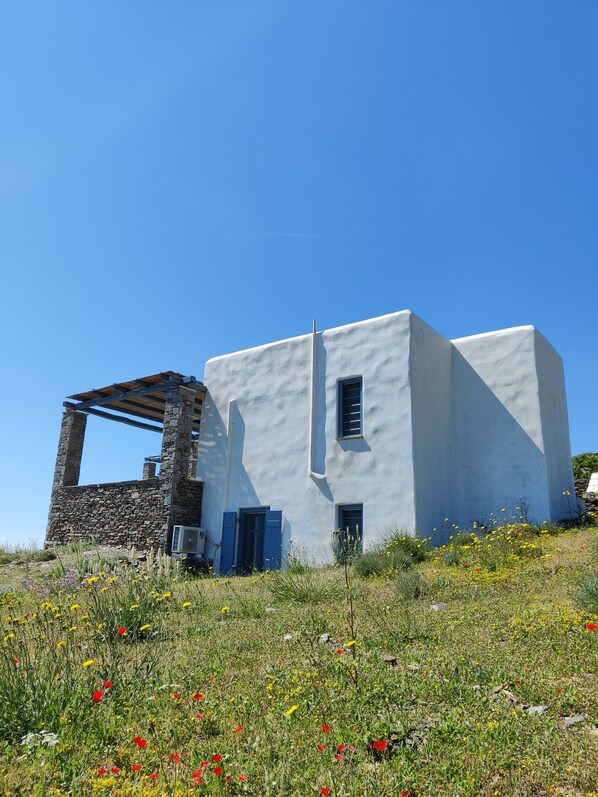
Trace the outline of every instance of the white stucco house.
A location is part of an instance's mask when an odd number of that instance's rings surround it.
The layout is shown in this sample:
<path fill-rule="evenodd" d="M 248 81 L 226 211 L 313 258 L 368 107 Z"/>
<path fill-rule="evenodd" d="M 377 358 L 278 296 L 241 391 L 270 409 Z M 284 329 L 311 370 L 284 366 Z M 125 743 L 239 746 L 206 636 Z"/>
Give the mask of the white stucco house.
<path fill-rule="evenodd" d="M 204 483 L 201 525 L 206 528 L 217 570 L 243 572 L 256 567 L 278 567 L 283 563 L 291 541 L 317 562 L 330 559 L 332 530 L 339 528 L 357 529 L 365 548 L 391 528 L 431 535 L 437 543 L 446 539 L 454 523 L 464 528 L 504 509 L 511 516 L 525 504 L 530 521 L 559 520 L 570 513 L 566 491 L 574 492 L 563 369 L 559 355 L 532 325 L 447 340 L 408 310 L 209 359 L 205 368 L 206 394 L 199 437 L 198 476 Z"/>

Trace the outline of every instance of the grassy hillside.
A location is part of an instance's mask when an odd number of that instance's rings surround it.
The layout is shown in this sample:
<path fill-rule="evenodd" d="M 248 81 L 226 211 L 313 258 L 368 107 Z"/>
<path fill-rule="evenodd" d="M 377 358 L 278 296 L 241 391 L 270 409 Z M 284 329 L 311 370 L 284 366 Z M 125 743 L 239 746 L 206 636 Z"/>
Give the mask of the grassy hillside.
<path fill-rule="evenodd" d="M 35 562 L 25 554 L 0 565 L 3 640 L 0 650 L 0 793 L 4 795 L 257 795 L 433 797 L 440 795 L 551 795 L 595 797 L 598 790 L 598 593 L 590 576 L 598 571 L 598 528 L 584 528 L 556 534 L 556 530 L 513 525 L 488 535 L 460 536 L 450 545 L 414 565 L 396 540 L 377 553 L 389 566 L 367 560 L 347 567 L 310 568 L 295 560 L 290 571 L 241 578 L 188 578 L 169 568 L 169 561 L 119 564 L 92 550 L 70 549 L 51 562 Z"/>

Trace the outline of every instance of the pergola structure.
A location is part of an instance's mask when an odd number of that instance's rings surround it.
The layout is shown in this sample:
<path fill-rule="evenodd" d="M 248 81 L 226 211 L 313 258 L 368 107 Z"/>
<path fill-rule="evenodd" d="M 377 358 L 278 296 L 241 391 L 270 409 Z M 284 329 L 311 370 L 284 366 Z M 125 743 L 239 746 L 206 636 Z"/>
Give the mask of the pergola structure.
<path fill-rule="evenodd" d="M 94 415 L 151 431 L 162 432 L 168 391 L 181 386 L 196 392 L 193 414 L 193 432 L 198 433 L 200 424 L 202 404 L 205 388 L 195 377 L 182 375 L 173 371 L 167 371 L 140 378 L 74 394 L 67 397 L 76 403 L 65 401 L 64 406 L 69 409 Z M 97 407 L 104 407 L 114 411 L 109 413 Z"/>
<path fill-rule="evenodd" d="M 169 551 L 173 525 L 199 525 L 203 483 L 196 478 L 197 440 L 205 391 L 204 385 L 194 377 L 166 371 L 140 378 L 74 394 L 65 401 L 46 537 L 46 545 L 61 544 L 77 539 L 92 537 L 101 542 L 144 548 L 154 547 Z M 87 418 L 88 414 L 162 434 L 161 456 L 147 458 L 143 471 L 143 479 L 92 485 L 78 485 Z M 156 461 L 160 461 L 160 473 L 156 476 Z"/>

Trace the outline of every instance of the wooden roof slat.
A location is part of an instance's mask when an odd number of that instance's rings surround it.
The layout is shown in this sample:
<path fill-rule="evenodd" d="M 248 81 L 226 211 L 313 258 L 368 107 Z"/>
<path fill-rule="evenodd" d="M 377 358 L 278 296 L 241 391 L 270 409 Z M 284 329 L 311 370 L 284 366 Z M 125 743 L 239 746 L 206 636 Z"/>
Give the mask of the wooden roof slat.
<path fill-rule="evenodd" d="M 83 412 L 100 415 L 100 410 L 92 412 L 91 407 L 105 406 L 125 415 L 129 415 L 152 421 L 163 421 L 167 398 L 166 391 L 172 388 L 182 386 L 195 391 L 193 431 L 198 432 L 205 388 L 194 376 L 185 376 L 172 370 L 155 374 L 72 395 L 67 397 L 80 403 L 71 406 Z M 106 417 L 116 420 L 122 420 L 122 418 L 104 413 L 101 417 Z M 131 425 L 140 425 L 137 421 Z"/>

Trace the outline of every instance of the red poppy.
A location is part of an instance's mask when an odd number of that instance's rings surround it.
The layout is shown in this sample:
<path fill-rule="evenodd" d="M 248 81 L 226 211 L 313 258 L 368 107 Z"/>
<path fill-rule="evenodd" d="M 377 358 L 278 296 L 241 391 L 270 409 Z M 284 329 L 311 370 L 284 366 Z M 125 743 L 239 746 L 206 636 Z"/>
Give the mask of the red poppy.
<path fill-rule="evenodd" d="M 242 774 L 244 775 L 239 776 L 239 781 L 247 781 L 249 778 L 250 777 L 246 774 Z"/>
<path fill-rule="evenodd" d="M 120 769 L 120 768 L 115 766 L 111 768 L 111 772 L 114 774 L 119 774 L 121 770 Z"/>
<path fill-rule="evenodd" d="M 561 688 L 557 688 L 556 691 L 556 692 L 560 694 L 561 692 L 562 694 L 562 690 Z"/>
<path fill-rule="evenodd" d="M 132 765 L 132 771 L 136 772 L 141 770 L 142 769 L 142 765 L 140 764 L 136 764 Z"/>
<path fill-rule="evenodd" d="M 377 751 L 384 752 L 387 748 L 387 740 L 378 740 L 373 742 L 373 745 L 374 749 L 379 750 Z"/>
<path fill-rule="evenodd" d="M 139 736 L 135 736 L 137 737 L 134 737 L 133 742 L 143 749 L 147 746 L 147 740 Z"/>
<path fill-rule="evenodd" d="M 156 779 L 160 777 L 160 774 L 157 772 L 151 773 L 153 774 L 148 775 L 148 778 L 152 779 Z"/>
<path fill-rule="evenodd" d="M 598 625 L 594 622 L 588 622 L 586 626 L 586 627 L 588 630 L 593 631 L 597 629 L 598 627 Z"/>
<path fill-rule="evenodd" d="M 323 787 L 320 792 L 323 797 L 328 797 L 328 794 L 329 796 L 331 791 L 330 787 Z"/>
<path fill-rule="evenodd" d="M 127 628 L 125 627 L 120 627 L 118 630 L 118 634 L 122 636 L 124 636 L 127 632 Z"/>
<path fill-rule="evenodd" d="M 200 765 L 200 767 L 204 769 L 208 768 L 210 764 L 209 763 L 208 761 L 202 761 Z"/>
<path fill-rule="evenodd" d="M 342 655 L 343 654 L 343 650 L 341 649 L 337 649 L 336 653 L 339 655 Z"/>
<path fill-rule="evenodd" d="M 12 659 L 15 665 L 18 665 L 20 663 L 20 659 L 16 657 Z"/>
<path fill-rule="evenodd" d="M 197 701 L 200 701 L 204 699 L 204 694 L 202 693 L 196 693 L 193 695 L 193 699 Z"/>
<path fill-rule="evenodd" d="M 196 716 L 196 718 L 201 719 L 205 718 L 204 717 L 203 713 L 198 713 Z"/>
<path fill-rule="evenodd" d="M 93 695 L 93 699 L 92 697 L 94 703 L 99 703 L 102 699 L 104 695 L 104 692 L 100 690 L 96 690 Z"/>
<path fill-rule="evenodd" d="M 403 790 L 401 793 L 400 797 L 409 797 L 409 795 L 407 790 Z"/>
<path fill-rule="evenodd" d="M 215 767 L 213 771 L 215 775 L 219 776 L 220 775 L 222 774 L 223 770 L 223 768 L 221 767 Z"/>
<path fill-rule="evenodd" d="M 192 775 L 192 778 L 195 779 L 198 785 L 202 785 L 204 782 L 203 777 L 203 773 L 201 773 L 197 772 Z"/>
<path fill-rule="evenodd" d="M 229 782 L 232 780 L 232 776 L 231 775 L 227 775 L 225 779 L 228 783 Z"/>
<path fill-rule="evenodd" d="M 244 727 L 244 726 L 241 725 L 234 729 L 235 734 L 236 733 L 239 733 L 243 731 Z"/>
<path fill-rule="evenodd" d="M 179 693 L 174 693 L 173 696 L 173 698 L 178 700 L 179 699 L 181 698 L 181 694 Z"/>
<path fill-rule="evenodd" d="M 328 733 L 331 729 L 331 727 L 332 726 L 324 724 L 326 725 L 322 725 L 321 728 L 323 732 Z"/>
<path fill-rule="evenodd" d="M 336 754 L 335 759 L 336 757 L 336 760 L 340 761 L 344 759 L 344 756 L 341 754 Z"/>
<path fill-rule="evenodd" d="M 337 746 L 337 750 L 340 752 L 344 751 L 344 750 L 348 749 L 348 746 L 342 743 Z"/>
<path fill-rule="evenodd" d="M 215 677 L 214 676 L 210 676 L 208 680 L 210 681 L 214 681 L 215 679 Z"/>
<path fill-rule="evenodd" d="M 106 768 L 103 767 L 98 770 L 98 774 L 101 776 L 102 776 L 106 775 L 108 771 Z"/>
<path fill-rule="evenodd" d="M 170 755 L 171 760 L 173 760 L 175 764 L 179 764 L 181 760 L 181 754 L 178 752 L 176 752 Z"/>
<path fill-rule="evenodd" d="M 326 747 L 326 745 L 324 744 L 317 744 L 317 747 L 319 751 L 324 751 Z"/>
<path fill-rule="evenodd" d="M 112 688 L 113 684 L 111 681 L 107 680 L 108 681 L 104 681 L 103 685 L 105 689 L 109 689 Z"/>
<path fill-rule="evenodd" d="M 216 763 L 220 762 L 222 760 L 223 756 L 220 754 L 213 754 L 212 757 L 213 761 Z"/>

